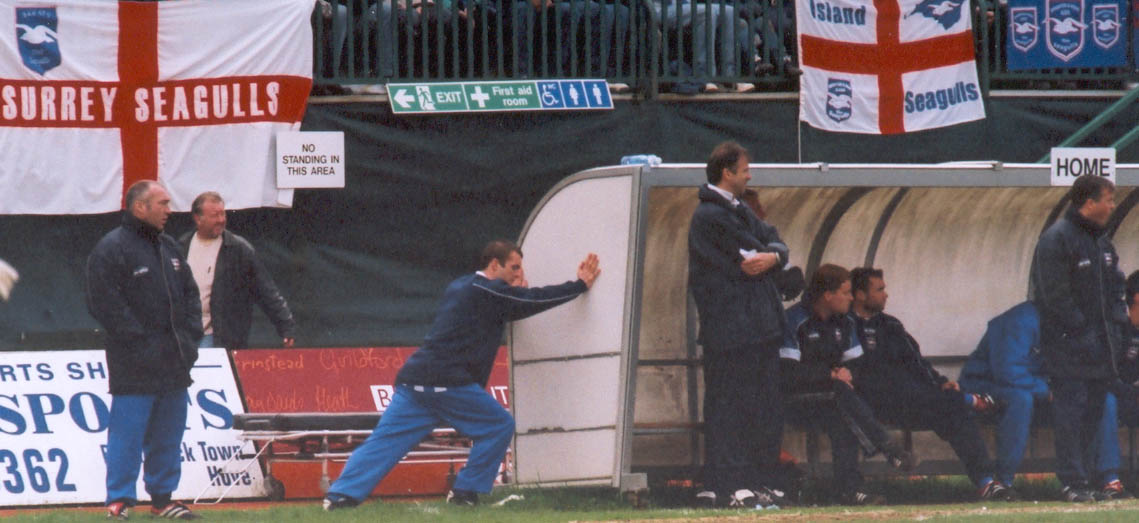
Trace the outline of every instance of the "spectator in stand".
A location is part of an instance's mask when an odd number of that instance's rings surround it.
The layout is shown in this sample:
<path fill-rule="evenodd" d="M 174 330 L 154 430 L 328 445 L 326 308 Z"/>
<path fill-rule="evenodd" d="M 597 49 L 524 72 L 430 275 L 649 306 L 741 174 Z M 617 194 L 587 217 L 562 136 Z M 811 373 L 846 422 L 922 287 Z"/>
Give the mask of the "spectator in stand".
<path fill-rule="evenodd" d="M 742 58 L 753 55 L 755 47 L 747 21 L 738 14 L 731 0 L 656 0 L 650 3 L 655 19 L 659 20 L 660 29 L 669 46 L 677 51 L 679 61 L 690 56 L 693 77 L 704 86 L 700 90 L 706 93 L 718 92 L 720 87 L 709 80 L 713 76 L 738 76 L 752 72 L 746 63 L 740 64 Z M 755 84 L 742 82 L 735 85 L 736 92 L 748 92 L 755 89 Z M 682 35 L 687 30 L 691 30 L 691 47 L 684 47 Z M 717 69 L 717 53 L 722 66 Z M 714 46 L 717 52 L 708 53 Z"/>
<path fill-rule="evenodd" d="M 887 296 L 883 270 L 864 267 L 852 270 L 853 306 L 850 318 L 854 320 L 864 354 L 853 371 L 856 389 L 872 408 L 878 418 L 892 424 L 917 428 L 932 428 L 939 437 L 948 442 L 965 465 L 969 477 L 978 488 L 978 496 L 984 500 L 1012 500 L 1011 491 L 1008 486 L 993 478 L 993 467 L 979 429 L 972 414 L 974 409 L 981 410 L 995 406 L 990 396 L 962 393 L 958 384 L 942 375 L 922 356 L 918 343 L 906 330 L 900 320 L 884 312 Z"/>
<path fill-rule="evenodd" d="M 832 264 L 824 264 L 818 268 L 809 280 L 804 299 L 787 310 L 788 330 L 780 354 L 782 363 L 780 373 L 785 393 L 831 393 L 833 401 L 805 403 L 807 411 L 796 413 L 804 418 L 820 423 L 831 441 L 834 476 L 833 490 L 841 503 L 851 505 L 878 505 L 886 503 L 884 497 L 864 491 L 858 460 L 859 446 L 868 457 L 882 452 L 891 466 L 911 471 L 917 463 L 913 455 L 891 440 L 885 428 L 878 422 L 870 408 L 856 392 L 850 367 L 864 354 L 859 342 L 854 321 L 848 315 L 852 300 L 850 274 L 846 269 Z"/>
<path fill-rule="evenodd" d="M 535 56 L 543 51 L 543 42 L 550 43 L 551 54 L 543 57 L 551 71 L 556 71 L 566 77 L 615 77 L 630 49 L 628 40 L 630 9 L 617 0 L 517 0 L 514 5 L 512 25 L 512 44 L 517 63 L 516 75 L 526 78 L 541 73 L 542 67 L 534 62 Z M 552 25 L 557 27 L 557 37 L 553 40 L 544 28 Z M 577 37 L 588 25 L 589 30 L 584 40 Z M 589 54 L 590 70 L 585 68 L 585 54 Z M 560 42 L 560 48 L 555 48 L 552 42 Z M 577 54 L 576 65 L 572 59 Z"/>

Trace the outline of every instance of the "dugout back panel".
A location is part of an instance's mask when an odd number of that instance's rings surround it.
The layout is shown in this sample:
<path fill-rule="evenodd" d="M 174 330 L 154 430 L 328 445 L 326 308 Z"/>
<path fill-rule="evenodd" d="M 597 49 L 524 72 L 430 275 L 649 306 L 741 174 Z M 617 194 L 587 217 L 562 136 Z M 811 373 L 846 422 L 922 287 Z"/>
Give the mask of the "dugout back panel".
<path fill-rule="evenodd" d="M 1027 298 L 1029 265 L 1038 234 L 1066 208 L 1066 188 L 1049 186 L 1048 166 L 974 163 L 937 165 L 751 165 L 751 174 L 768 218 L 791 249 L 791 262 L 809 274 L 822 263 L 835 263 L 849 268 L 868 264 L 884 269 L 890 299 L 886 310 L 902 319 L 934 362 L 952 367 L 973 350 L 990 318 Z M 593 295 L 581 305 L 589 309 L 603 302 L 621 305 L 627 316 L 623 328 L 629 330 L 619 359 L 628 363 L 605 370 L 622 372 L 615 394 L 625 396 L 606 417 L 617 421 L 613 482 L 617 486 L 623 473 L 660 467 L 689 466 L 700 463 L 702 389 L 699 346 L 695 343 L 697 316 L 687 292 L 687 233 L 698 187 L 706 181 L 702 164 L 639 168 L 629 174 L 631 226 L 615 218 L 594 228 L 565 226 L 564 237 L 522 236 L 528 271 L 540 269 L 533 253 L 553 249 L 568 241 L 582 245 L 626 245 L 629 258 L 626 274 L 630 295 Z M 576 313 L 556 309 L 514 327 L 514 352 L 559 353 L 564 361 L 547 361 L 543 370 L 549 377 L 572 371 L 574 358 L 604 351 L 601 347 L 586 347 L 549 330 L 556 318 Z M 1115 239 L 1125 272 L 1139 268 L 1139 225 L 1130 211 L 1139 200 L 1139 166 L 1120 165 L 1118 170 L 1117 211 L 1111 222 L 1118 227 Z M 572 222 L 577 216 L 612 209 L 614 196 L 586 173 L 569 178 L 562 186 L 576 187 L 575 205 L 567 211 L 539 205 L 531 216 L 532 224 L 540 220 Z M 529 387 L 520 381 L 518 361 L 514 362 L 516 406 L 528 401 L 533 412 L 543 412 L 542 419 L 575 418 L 584 406 L 554 400 L 565 392 Z M 517 408 L 519 481 L 550 474 L 539 469 L 523 475 L 522 462 L 535 458 L 522 443 L 531 415 Z M 564 448 L 557 454 L 591 461 L 597 447 Z M 614 277 L 611 257 L 602 257 L 603 281 Z M 802 443 L 785 439 L 785 447 L 799 455 Z M 598 379 L 582 375 L 583 384 Z M 619 240 L 627 229 L 627 242 Z"/>

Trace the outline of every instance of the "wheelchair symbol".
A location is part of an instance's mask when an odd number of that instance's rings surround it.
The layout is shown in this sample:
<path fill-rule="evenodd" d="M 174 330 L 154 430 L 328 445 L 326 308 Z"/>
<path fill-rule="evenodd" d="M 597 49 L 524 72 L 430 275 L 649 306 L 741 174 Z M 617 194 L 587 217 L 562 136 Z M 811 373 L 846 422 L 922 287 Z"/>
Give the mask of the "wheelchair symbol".
<path fill-rule="evenodd" d="M 545 84 L 541 84 L 541 98 L 543 106 L 561 106 L 561 100 L 559 96 L 559 92 L 558 85 L 554 83 L 547 83 Z"/>

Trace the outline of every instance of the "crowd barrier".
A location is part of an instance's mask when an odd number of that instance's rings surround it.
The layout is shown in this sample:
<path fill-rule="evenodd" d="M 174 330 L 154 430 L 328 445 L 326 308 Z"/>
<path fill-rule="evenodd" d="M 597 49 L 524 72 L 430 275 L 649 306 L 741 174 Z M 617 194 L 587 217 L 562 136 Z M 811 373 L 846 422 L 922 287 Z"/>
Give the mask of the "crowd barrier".
<path fill-rule="evenodd" d="M 601 78 L 639 88 L 647 96 L 710 82 L 726 84 L 750 83 L 772 90 L 794 91 L 798 76 L 794 3 L 768 0 L 512 0 L 320 0 L 314 13 L 314 79 L 316 84 L 382 84 L 390 82 L 415 82 L 533 78 Z M 1117 89 L 1134 76 L 1134 66 L 1039 69 L 1028 71 L 1009 71 L 1005 48 L 1011 23 L 1007 4 L 997 0 L 977 0 L 970 5 L 982 89 L 1044 87 Z M 1127 39 L 1128 57 L 1133 57 L 1130 23 L 1118 36 Z"/>

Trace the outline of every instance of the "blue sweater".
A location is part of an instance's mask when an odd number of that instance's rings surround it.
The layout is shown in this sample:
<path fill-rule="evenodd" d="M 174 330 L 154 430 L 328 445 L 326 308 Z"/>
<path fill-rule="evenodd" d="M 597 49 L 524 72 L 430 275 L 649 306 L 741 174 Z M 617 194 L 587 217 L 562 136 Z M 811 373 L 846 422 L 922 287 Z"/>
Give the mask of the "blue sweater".
<path fill-rule="evenodd" d="M 485 388 L 499 348 L 502 342 L 506 322 L 525 318 L 569 301 L 586 291 L 586 285 L 580 280 L 544 287 L 528 288 L 514 287 L 499 279 L 490 280 L 476 273 L 458 278 L 449 285 L 444 294 L 442 303 L 424 343 L 406 362 L 397 375 L 396 384 L 435 386 L 457 386 L 476 383 Z"/>
<path fill-rule="evenodd" d="M 970 382 L 987 382 L 997 386 L 1028 390 L 1034 397 L 1045 398 L 1049 392 L 1047 383 L 1042 375 L 1040 356 L 1037 351 L 1040 339 L 1040 322 L 1037 310 L 1031 302 L 1023 302 L 989 321 L 988 327 L 977 348 L 969 357 L 962 369 L 959 381 L 968 389 Z"/>

